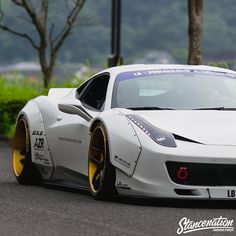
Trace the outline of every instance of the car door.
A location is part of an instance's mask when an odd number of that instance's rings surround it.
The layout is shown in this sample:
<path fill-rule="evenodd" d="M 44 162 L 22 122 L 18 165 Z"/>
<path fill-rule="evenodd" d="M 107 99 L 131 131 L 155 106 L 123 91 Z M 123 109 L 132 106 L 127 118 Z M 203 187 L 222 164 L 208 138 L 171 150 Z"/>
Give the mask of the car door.
<path fill-rule="evenodd" d="M 53 128 L 55 129 L 50 131 L 54 133 L 53 137 L 57 137 L 56 143 L 53 149 L 53 154 L 55 161 L 55 171 L 54 178 L 58 178 L 58 176 L 61 176 L 66 173 L 67 178 L 77 177 L 77 174 L 81 174 L 86 177 L 88 173 L 87 169 L 88 163 L 88 149 L 90 140 L 89 129 L 91 124 L 91 120 L 87 120 L 79 115 L 65 113 L 61 112 L 62 120 Z M 102 74 L 93 78 L 85 85 L 77 90 L 78 94 L 77 99 L 81 102 L 83 110 L 92 117 L 97 116 L 103 109 L 106 96 L 108 81 L 109 83 L 109 74 Z"/>

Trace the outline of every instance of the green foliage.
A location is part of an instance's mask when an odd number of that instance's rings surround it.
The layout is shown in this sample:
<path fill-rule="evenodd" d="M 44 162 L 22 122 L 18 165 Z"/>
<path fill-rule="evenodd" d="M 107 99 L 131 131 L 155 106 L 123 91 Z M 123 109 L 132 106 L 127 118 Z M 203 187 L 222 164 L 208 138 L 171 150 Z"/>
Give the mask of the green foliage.
<path fill-rule="evenodd" d="M 16 117 L 19 112 L 24 106 L 27 102 L 29 100 L 37 96 L 41 95 L 45 95 L 48 93 L 48 89 L 46 90 L 44 89 L 42 84 L 38 84 L 34 79 L 33 81 L 28 78 L 18 78 L 17 74 L 10 81 L 3 77 L 0 77 L 0 86 L 1 90 L 0 95 L 0 136 L 6 136 L 12 139 L 14 132 Z M 75 77 L 72 77 L 67 80 L 63 81 L 59 83 L 54 81 L 50 84 L 50 88 L 55 87 L 78 87 L 82 81 Z"/>
<path fill-rule="evenodd" d="M 144 54 L 145 51 L 154 50 L 158 50 L 170 52 L 179 63 L 186 63 L 187 58 L 185 54 L 188 48 L 188 36 L 187 29 L 188 25 L 187 6 L 187 1 L 159 0 L 150 0 L 144 3 L 142 0 L 122 1 L 122 41 L 121 45 L 122 55 L 127 64 L 127 57 L 129 61 Z M 67 41 L 59 54 L 59 60 L 62 62 L 75 61 L 83 62 L 88 59 L 93 63 L 101 65 L 105 64 L 110 51 L 110 31 L 111 1 L 105 0 L 87 1 L 78 21 L 78 27 L 73 30 L 73 33 Z M 204 25 L 202 43 L 202 49 L 203 53 L 212 53 L 226 50 L 236 52 L 236 47 L 235 41 L 236 35 L 236 28 L 235 0 L 225 0 L 217 1 L 209 0 L 204 2 Z M 31 60 L 36 58 L 35 51 L 31 49 L 27 41 L 20 39 L 1 31 L 0 38 L 0 63 L 13 62 L 21 60 Z M 21 21 L 23 10 L 10 5 L 11 1 L 1 1 L 9 3 L 5 3 L 7 13 L 4 19 L 17 29 L 23 29 L 27 32 L 34 33 L 26 20 Z M 56 34 L 63 21 L 67 12 L 65 9 L 64 1 L 52 1 L 50 8 L 50 17 L 51 21 L 55 20 Z M 96 19 L 96 24 L 88 24 L 94 19 Z M 32 0 L 36 4 L 39 0 Z M 20 16 L 15 20 L 16 16 Z"/>
<path fill-rule="evenodd" d="M 11 100 L 25 101 L 33 97 L 39 95 L 37 94 L 42 93 L 42 86 L 36 81 L 32 81 L 28 78 L 18 78 L 17 74 L 14 74 L 12 78 L 7 80 L 3 77 L 0 77 L 0 85 L 1 89 L 0 98 L 1 101 L 6 99 L 7 98 L 11 98 Z"/>
<path fill-rule="evenodd" d="M 236 67 L 236 61 L 223 62 L 223 61 L 221 62 L 212 62 L 208 64 L 211 66 L 218 67 L 228 69 L 234 69 L 235 71 Z"/>
<path fill-rule="evenodd" d="M 0 134 L 9 136 L 12 135 L 12 126 L 14 125 L 16 118 L 16 116 L 28 100 L 42 93 L 43 90 L 40 87 L 37 83 L 33 82 L 26 78 L 24 79 L 18 79 L 20 78 L 9 80 L 4 79 L 6 78 L 0 77 L 0 85 L 1 89 L 0 98 Z"/>

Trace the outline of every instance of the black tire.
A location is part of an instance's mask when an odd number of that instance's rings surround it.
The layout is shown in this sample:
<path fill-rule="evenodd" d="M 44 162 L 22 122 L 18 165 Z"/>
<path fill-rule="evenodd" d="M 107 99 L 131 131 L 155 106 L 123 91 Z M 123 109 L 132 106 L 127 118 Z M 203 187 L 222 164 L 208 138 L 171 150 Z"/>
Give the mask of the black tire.
<path fill-rule="evenodd" d="M 113 198 L 116 193 L 115 182 L 116 177 L 115 170 L 114 166 L 110 163 L 109 150 L 109 146 L 105 129 L 102 123 L 98 122 L 92 132 L 89 149 L 88 164 L 88 175 L 91 194 L 98 200 L 109 200 Z"/>
<path fill-rule="evenodd" d="M 31 158 L 31 150 L 30 135 L 27 121 L 23 115 L 22 117 L 20 117 L 17 123 L 16 128 L 13 144 L 12 161 L 13 172 L 19 184 L 26 185 L 38 185 L 42 183 L 41 175 L 40 174 L 36 166 L 32 163 Z"/>

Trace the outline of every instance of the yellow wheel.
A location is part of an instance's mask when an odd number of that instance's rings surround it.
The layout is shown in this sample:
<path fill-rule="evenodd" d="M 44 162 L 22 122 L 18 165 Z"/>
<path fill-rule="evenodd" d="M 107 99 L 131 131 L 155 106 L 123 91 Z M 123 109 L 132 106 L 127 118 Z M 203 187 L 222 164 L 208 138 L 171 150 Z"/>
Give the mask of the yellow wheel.
<path fill-rule="evenodd" d="M 88 165 L 88 176 L 89 180 L 90 190 L 93 196 L 97 199 L 107 199 L 111 197 L 115 194 L 115 168 L 111 165 L 109 157 L 109 150 L 107 137 L 106 132 L 104 127 L 100 122 L 95 127 L 92 132 L 89 150 Z"/>
<path fill-rule="evenodd" d="M 22 173 L 26 157 L 27 153 L 29 153 L 29 135 L 28 128 L 26 124 L 24 119 L 22 119 L 18 122 L 17 126 L 14 140 L 13 149 L 13 169 L 15 176 L 19 177 Z"/>
<path fill-rule="evenodd" d="M 13 144 L 12 161 L 13 171 L 15 176 L 17 180 L 20 184 L 37 184 L 41 181 L 40 175 L 37 169 L 31 161 L 30 139 L 29 131 L 27 122 L 25 118 L 21 117 L 17 123 L 16 128 Z"/>

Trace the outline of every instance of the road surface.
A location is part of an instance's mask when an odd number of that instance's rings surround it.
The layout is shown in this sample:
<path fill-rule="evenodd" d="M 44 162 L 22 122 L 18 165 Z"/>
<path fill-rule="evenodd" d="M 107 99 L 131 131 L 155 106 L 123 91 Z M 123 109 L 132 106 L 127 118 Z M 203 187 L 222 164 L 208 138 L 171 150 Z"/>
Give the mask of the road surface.
<path fill-rule="evenodd" d="M 156 236 L 160 235 L 167 236 L 177 235 L 177 230 L 179 227 L 179 222 L 183 217 L 195 221 L 208 220 L 213 218 L 224 217 L 234 221 L 235 228 L 233 232 L 215 232 L 211 230 L 204 230 L 186 234 L 190 236 L 199 235 L 236 235 L 236 202 L 208 201 L 180 201 L 160 200 L 146 199 L 148 200 L 121 199 L 117 199 L 112 202 L 103 202 L 94 200 L 88 193 L 84 192 L 33 186 L 21 186 L 17 184 L 11 170 L 11 148 L 9 143 L 0 142 L 0 236 L 4 235 L 11 236 L 18 235 L 31 236 L 38 235 L 51 236 L 62 235 L 68 236 L 72 235 L 81 236 L 86 235 L 93 236 L 108 235 L 106 236 L 120 235 L 147 236 L 151 235 Z"/>

